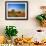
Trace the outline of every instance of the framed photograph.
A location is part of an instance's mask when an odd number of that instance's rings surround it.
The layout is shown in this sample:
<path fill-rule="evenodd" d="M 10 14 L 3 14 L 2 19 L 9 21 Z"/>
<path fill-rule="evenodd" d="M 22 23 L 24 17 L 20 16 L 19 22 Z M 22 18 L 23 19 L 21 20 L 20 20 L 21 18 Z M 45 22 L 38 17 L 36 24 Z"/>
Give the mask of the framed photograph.
<path fill-rule="evenodd" d="M 6 1 L 5 4 L 5 19 L 8 20 L 28 20 L 28 1 Z"/>

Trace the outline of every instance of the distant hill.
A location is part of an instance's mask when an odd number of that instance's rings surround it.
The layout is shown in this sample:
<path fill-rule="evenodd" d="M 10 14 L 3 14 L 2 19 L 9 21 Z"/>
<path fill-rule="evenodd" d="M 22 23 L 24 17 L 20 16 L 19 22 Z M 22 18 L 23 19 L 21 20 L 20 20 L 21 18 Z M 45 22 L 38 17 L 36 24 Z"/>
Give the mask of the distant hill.
<path fill-rule="evenodd" d="M 8 11 L 8 17 L 25 17 L 25 12 L 20 11 L 16 11 L 13 9 L 10 11 Z"/>

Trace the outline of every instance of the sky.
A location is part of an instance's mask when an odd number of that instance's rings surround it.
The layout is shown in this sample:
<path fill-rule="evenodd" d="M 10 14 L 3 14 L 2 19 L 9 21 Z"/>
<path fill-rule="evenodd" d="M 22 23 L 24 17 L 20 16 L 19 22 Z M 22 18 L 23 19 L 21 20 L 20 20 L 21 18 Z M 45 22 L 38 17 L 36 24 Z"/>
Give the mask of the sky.
<path fill-rule="evenodd" d="M 8 4 L 8 8 L 9 10 L 14 9 L 17 11 L 20 10 L 20 11 L 24 11 L 25 9 L 25 4 Z"/>

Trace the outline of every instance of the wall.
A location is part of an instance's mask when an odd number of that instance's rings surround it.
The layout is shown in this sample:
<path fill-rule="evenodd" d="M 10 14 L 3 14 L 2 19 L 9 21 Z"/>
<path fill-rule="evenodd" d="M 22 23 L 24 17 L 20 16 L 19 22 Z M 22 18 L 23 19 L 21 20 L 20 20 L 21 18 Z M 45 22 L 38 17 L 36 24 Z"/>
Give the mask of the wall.
<path fill-rule="evenodd" d="M 41 14 L 40 6 L 46 5 L 46 0 L 27 0 L 29 4 L 28 4 L 28 16 L 30 16 L 28 17 L 28 20 L 5 20 L 5 2 L 6 0 L 0 0 L 0 35 L 4 34 L 4 31 L 5 31 L 4 29 L 5 29 L 5 27 L 6 25 L 13 25 L 17 27 L 18 30 L 18 36 L 21 36 L 23 34 L 25 38 L 25 36 L 31 37 L 32 35 L 34 35 L 34 34 L 42 38 L 41 35 L 43 35 L 43 33 L 38 33 L 36 32 L 37 29 L 42 29 L 45 30 L 44 33 L 46 35 L 45 32 L 46 32 L 46 28 L 44 28 L 39 26 L 38 22 L 36 20 L 35 17 L 36 15 Z M 18 1 L 18 0 L 14 0 L 14 1 Z M 23 1 L 23 0 L 20 0 L 20 1 Z M 13 0 L 10 1 L 13 1 Z M 8 1 L 8 0 L 7 0 Z M 26 1 L 26 0 L 25 0 Z M 40 36 L 39 35 L 40 35 Z"/>

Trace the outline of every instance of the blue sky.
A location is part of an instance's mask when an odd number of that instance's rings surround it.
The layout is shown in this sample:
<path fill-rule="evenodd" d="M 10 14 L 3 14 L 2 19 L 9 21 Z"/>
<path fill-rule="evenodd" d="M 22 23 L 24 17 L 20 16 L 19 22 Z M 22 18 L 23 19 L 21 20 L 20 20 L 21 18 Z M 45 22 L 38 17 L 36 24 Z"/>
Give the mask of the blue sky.
<path fill-rule="evenodd" d="M 8 4 L 8 9 L 14 9 L 18 11 L 18 10 L 23 11 L 25 10 L 25 4 Z"/>

